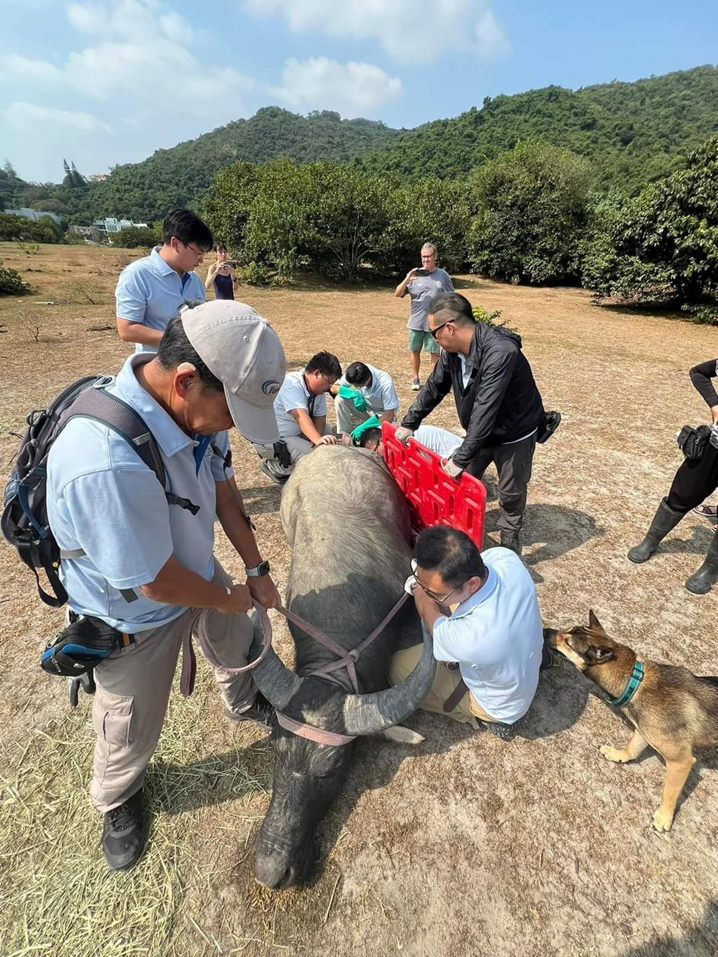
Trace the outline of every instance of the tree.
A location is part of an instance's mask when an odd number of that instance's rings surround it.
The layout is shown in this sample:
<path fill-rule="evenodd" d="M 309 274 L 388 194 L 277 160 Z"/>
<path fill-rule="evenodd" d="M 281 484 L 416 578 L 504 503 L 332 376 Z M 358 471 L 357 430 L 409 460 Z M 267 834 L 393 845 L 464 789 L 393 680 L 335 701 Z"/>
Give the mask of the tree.
<path fill-rule="evenodd" d="M 588 249 L 584 264 L 583 284 L 596 292 L 598 297 L 616 297 L 626 301 L 668 303 L 686 307 L 689 311 L 702 305 L 715 305 L 718 298 L 718 136 L 714 136 L 689 156 L 686 168 L 671 175 L 662 182 L 648 188 L 635 199 L 598 208 L 597 234 Z M 705 319 L 712 313 L 701 310 L 700 315 Z"/>
<path fill-rule="evenodd" d="M 476 171 L 471 181 L 472 202 L 476 211 L 469 230 L 468 249 L 475 270 L 495 278 L 541 283 L 569 281 L 579 275 L 578 249 L 587 220 L 587 206 L 592 174 L 586 161 L 567 150 L 540 143 L 522 144 L 490 161 Z"/>

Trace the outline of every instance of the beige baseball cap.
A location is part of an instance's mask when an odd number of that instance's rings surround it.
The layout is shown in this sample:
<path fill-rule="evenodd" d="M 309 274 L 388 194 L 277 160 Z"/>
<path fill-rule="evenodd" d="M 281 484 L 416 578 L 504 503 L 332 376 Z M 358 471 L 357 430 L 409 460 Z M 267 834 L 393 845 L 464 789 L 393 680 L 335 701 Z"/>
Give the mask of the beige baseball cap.
<path fill-rule="evenodd" d="M 214 300 L 181 310 L 182 324 L 191 344 L 212 373 L 222 382 L 231 415 L 237 429 L 250 441 L 262 445 L 271 445 L 280 439 L 273 407 L 274 399 L 284 380 L 286 372 L 285 354 L 277 333 L 251 306 L 234 300 Z"/>

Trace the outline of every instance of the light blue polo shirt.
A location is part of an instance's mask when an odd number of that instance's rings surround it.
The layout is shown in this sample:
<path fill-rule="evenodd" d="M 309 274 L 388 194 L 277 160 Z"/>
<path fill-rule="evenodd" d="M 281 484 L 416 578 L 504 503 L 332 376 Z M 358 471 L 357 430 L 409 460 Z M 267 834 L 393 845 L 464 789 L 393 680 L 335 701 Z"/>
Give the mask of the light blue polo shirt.
<path fill-rule="evenodd" d="M 498 721 L 511 724 L 520 719 L 529 709 L 537 688 L 543 647 L 543 628 L 534 584 L 528 571 L 512 550 L 496 546 L 481 553 L 488 572 L 488 577 L 483 587 L 457 608 L 450 617 L 439 617 L 433 626 L 434 654 L 438 661 L 458 661 L 465 684 L 486 713 Z"/>
<path fill-rule="evenodd" d="M 170 557 L 210 581 L 214 571 L 213 547 L 216 512 L 216 484 L 232 474 L 231 468 L 225 473 L 222 460 L 210 447 L 215 444 L 223 457 L 228 448 L 228 432 L 216 433 L 210 440 L 190 437 L 138 382 L 133 369 L 153 357 L 134 355 L 127 360 L 109 391 L 121 398 L 141 415 L 157 442 L 166 472 L 167 490 L 200 506 L 197 514 L 168 502 L 157 478 L 125 440 L 106 426 L 87 418 L 72 419 L 52 446 L 48 459 L 47 502 L 49 524 L 62 550 L 83 549 L 85 556 L 61 562 L 60 574 L 73 611 L 98 617 L 119 630 L 130 634 L 164 625 L 181 614 L 185 608 L 151 601 L 138 588 L 152 582 Z M 121 589 L 135 589 L 138 598 L 130 603 L 120 593 Z"/>
<path fill-rule="evenodd" d="M 205 300 L 205 290 L 201 278 L 194 272 L 186 272 L 181 276 L 167 264 L 159 254 L 160 246 L 153 248 L 152 253 L 129 264 L 120 274 L 115 292 L 117 316 L 131 322 L 141 323 L 152 329 L 164 331 L 172 318 L 179 314 L 180 307 L 187 302 Z M 157 353 L 157 347 L 136 343 L 135 352 Z"/>

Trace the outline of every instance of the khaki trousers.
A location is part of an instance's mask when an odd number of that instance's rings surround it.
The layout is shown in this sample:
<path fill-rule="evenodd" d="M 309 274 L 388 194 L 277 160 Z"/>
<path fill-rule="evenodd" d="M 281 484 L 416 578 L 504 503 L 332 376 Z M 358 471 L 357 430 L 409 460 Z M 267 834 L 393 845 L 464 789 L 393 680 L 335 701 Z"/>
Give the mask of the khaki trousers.
<path fill-rule="evenodd" d="M 224 615 L 213 609 L 190 608 L 166 625 L 136 634 L 133 644 L 114 653 L 94 669 L 96 688 L 93 707 L 93 722 L 96 735 L 93 776 L 90 788 L 91 802 L 102 814 L 125 802 L 142 787 L 147 766 L 156 747 L 164 719 L 180 649 L 187 632 L 195 636 L 200 619 L 205 619 L 207 633 L 219 661 L 229 667 L 241 667 L 247 663 L 253 632 L 252 622 L 247 615 Z M 215 671 L 215 677 L 227 709 L 236 714 L 248 709 L 257 697 L 250 672 L 237 676 Z M 214 583 L 231 585 L 231 580 L 215 559 Z"/>
<path fill-rule="evenodd" d="M 475 719 L 493 723 L 497 720 L 486 713 L 470 692 L 466 693 L 452 712 L 445 712 L 443 708 L 444 703 L 456 688 L 461 678 L 459 669 L 452 670 L 443 662 L 437 662 L 436 676 L 431 688 L 419 708 L 425 710 L 445 715 L 460 723 L 472 722 L 476 724 Z M 420 644 L 398 652 L 393 655 L 390 664 L 389 679 L 392 685 L 396 685 L 410 675 L 418 663 L 424 646 Z"/>

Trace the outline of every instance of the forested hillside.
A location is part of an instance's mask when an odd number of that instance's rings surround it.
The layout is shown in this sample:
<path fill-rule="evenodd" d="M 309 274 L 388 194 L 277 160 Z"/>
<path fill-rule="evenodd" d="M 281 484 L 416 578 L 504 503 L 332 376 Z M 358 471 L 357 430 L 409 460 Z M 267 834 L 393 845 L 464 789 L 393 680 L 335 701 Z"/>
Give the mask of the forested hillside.
<path fill-rule="evenodd" d="M 87 183 L 86 188 L 78 191 L 69 183 L 59 197 L 65 208 L 50 207 L 55 211 L 65 212 L 74 219 L 90 220 L 107 216 L 127 217 L 142 221 L 162 219 L 170 207 L 178 205 L 199 208 L 214 175 L 222 167 L 240 159 L 258 163 L 282 156 L 303 163 L 319 160 L 331 160 L 344 163 L 365 152 L 379 149 L 393 141 L 400 134 L 381 123 L 362 119 L 342 120 L 337 113 L 326 111 L 311 113 L 306 118 L 274 106 L 261 109 L 250 119 L 242 119 L 174 147 L 157 151 L 145 161 L 116 167 L 106 181 Z M 23 189 L 28 189 L 32 203 L 44 208 L 43 200 L 52 197 L 51 202 L 56 202 L 62 187 L 48 187 L 39 197 L 36 187 L 22 181 L 10 182 L 7 172 L 0 171 L 0 201 L 4 198 L 6 206 L 22 202 Z"/>
<path fill-rule="evenodd" d="M 603 192 L 613 189 L 634 196 L 645 186 L 681 167 L 689 153 L 718 130 L 718 67 L 706 66 L 630 83 L 611 83 L 572 91 L 554 86 L 511 96 L 497 96 L 455 118 L 432 122 L 412 130 L 392 130 L 383 124 L 362 119 L 342 120 L 336 112 L 316 112 L 304 117 L 276 107 L 265 107 L 248 120 L 239 120 L 197 138 L 157 152 L 143 162 L 116 167 L 105 181 L 88 183 L 72 165 L 66 165 L 63 184 L 29 184 L 16 177 L 11 167 L 0 170 L 0 209 L 20 204 L 61 213 L 75 223 L 109 215 L 147 221 L 160 220 L 174 204 L 200 209 L 215 173 L 238 160 L 259 163 L 282 157 L 302 164 L 317 161 L 345 162 L 370 173 L 395 173 L 407 181 L 433 176 L 445 179 L 458 179 L 521 142 L 536 140 L 573 151 L 589 161 L 595 187 Z"/>
<path fill-rule="evenodd" d="M 679 168 L 687 155 L 718 129 L 718 67 L 706 66 L 629 83 L 613 83 L 583 88 L 575 92 L 558 87 L 549 87 L 511 96 L 486 97 L 482 109 L 474 108 L 454 119 L 439 120 L 409 131 L 388 147 L 355 161 L 362 168 L 372 172 L 394 172 L 414 180 L 432 174 L 444 178 L 462 176 L 501 152 L 512 149 L 518 142 L 536 139 L 568 149 L 589 159 L 595 173 L 596 186 L 603 189 L 613 187 L 632 195 L 651 182 Z"/>

